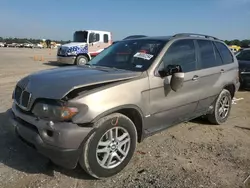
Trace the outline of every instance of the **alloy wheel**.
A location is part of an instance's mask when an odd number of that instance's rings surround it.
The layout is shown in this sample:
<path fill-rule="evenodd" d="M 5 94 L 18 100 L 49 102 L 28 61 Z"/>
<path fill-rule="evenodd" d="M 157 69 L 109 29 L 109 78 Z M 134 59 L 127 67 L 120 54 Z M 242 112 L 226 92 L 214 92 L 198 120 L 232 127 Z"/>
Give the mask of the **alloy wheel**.
<path fill-rule="evenodd" d="M 230 104 L 230 102 L 227 96 L 223 96 L 220 101 L 219 105 L 219 109 L 218 114 L 219 112 L 219 117 L 222 119 L 226 118 L 229 112 Z"/>
<path fill-rule="evenodd" d="M 129 134 L 127 130 L 122 127 L 117 126 L 110 129 L 105 133 L 104 134 L 99 141 L 97 146 L 96 153 L 97 160 L 100 166 L 106 169 L 111 169 L 116 167 L 122 163 L 127 156 L 130 148 L 131 139 Z"/>

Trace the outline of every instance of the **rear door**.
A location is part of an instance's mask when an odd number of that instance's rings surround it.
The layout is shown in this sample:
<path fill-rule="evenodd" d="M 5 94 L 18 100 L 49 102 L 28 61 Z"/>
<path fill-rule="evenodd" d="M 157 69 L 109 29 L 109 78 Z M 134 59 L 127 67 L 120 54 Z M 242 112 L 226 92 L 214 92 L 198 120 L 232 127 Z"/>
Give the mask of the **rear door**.
<path fill-rule="evenodd" d="M 214 43 L 217 49 L 218 50 L 223 61 L 223 73 L 221 79 L 219 80 L 223 87 L 230 84 L 237 84 L 239 80 L 239 67 L 238 62 L 235 56 L 229 49 L 225 43 L 218 41 L 214 41 Z"/>
<path fill-rule="evenodd" d="M 157 125 L 153 127 L 149 127 L 149 129 L 158 129 L 165 128 L 173 124 L 178 122 L 183 121 L 194 115 L 195 110 L 197 106 L 199 98 L 199 82 L 196 78 L 197 74 L 197 60 L 196 51 L 195 47 L 194 40 L 190 39 L 181 39 L 173 42 L 164 55 L 163 60 L 160 66 L 166 66 L 175 64 L 181 65 L 185 74 L 185 80 L 182 88 L 176 92 L 172 91 L 170 87 L 170 83 L 171 75 L 164 78 L 155 75 L 149 77 L 150 87 L 150 110 L 151 118 L 147 118 L 153 122 L 147 124 L 153 124 Z"/>
<path fill-rule="evenodd" d="M 198 66 L 199 72 L 199 80 L 202 91 L 200 94 L 200 99 L 199 104 L 197 110 L 201 112 L 206 111 L 211 104 L 213 104 L 214 101 L 220 92 L 222 88 L 222 85 L 221 80 L 222 82 L 224 76 L 223 75 L 225 71 L 225 67 L 223 64 L 223 62 L 218 50 L 214 44 L 211 40 L 199 39 L 200 40 L 196 40 L 197 47 L 199 52 L 199 62 Z"/>

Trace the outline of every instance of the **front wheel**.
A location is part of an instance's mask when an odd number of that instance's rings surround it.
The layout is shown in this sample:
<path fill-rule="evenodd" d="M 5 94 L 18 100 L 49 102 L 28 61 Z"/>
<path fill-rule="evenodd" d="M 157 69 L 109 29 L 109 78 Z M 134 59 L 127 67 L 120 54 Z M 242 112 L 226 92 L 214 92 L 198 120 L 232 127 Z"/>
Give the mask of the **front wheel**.
<path fill-rule="evenodd" d="M 84 145 L 81 157 L 80 156 L 79 162 L 82 168 L 89 174 L 94 177 L 99 179 L 112 176 L 118 173 L 124 169 L 127 165 L 131 159 L 135 150 L 137 141 L 137 134 L 135 126 L 131 120 L 127 117 L 119 113 L 115 113 L 107 116 L 101 119 L 95 124 L 96 130 L 89 138 Z"/>
<path fill-rule="evenodd" d="M 224 88 L 218 97 L 214 105 L 214 109 L 212 114 L 207 115 L 208 120 L 213 124 L 219 125 L 227 121 L 228 117 L 229 117 L 232 105 L 232 99 L 231 95 L 229 91 L 225 89 Z"/>
<path fill-rule="evenodd" d="M 88 58 L 86 56 L 80 55 L 76 58 L 76 65 L 80 65 L 78 66 L 85 65 L 87 62 L 88 64 Z"/>

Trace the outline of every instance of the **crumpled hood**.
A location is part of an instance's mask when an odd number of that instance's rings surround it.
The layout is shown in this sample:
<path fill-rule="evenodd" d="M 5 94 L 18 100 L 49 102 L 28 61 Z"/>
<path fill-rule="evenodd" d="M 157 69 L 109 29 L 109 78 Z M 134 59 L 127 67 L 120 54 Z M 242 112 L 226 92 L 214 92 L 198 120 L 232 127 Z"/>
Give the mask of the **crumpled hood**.
<path fill-rule="evenodd" d="M 86 46 L 87 44 L 88 43 L 78 42 L 73 42 L 69 43 L 62 45 L 63 49 L 65 47 L 71 48 L 69 47 L 80 46 Z"/>
<path fill-rule="evenodd" d="M 24 80 L 29 80 L 27 87 L 27 91 L 32 92 L 32 98 L 42 98 L 57 99 L 61 99 L 71 91 L 74 89 L 96 84 L 109 82 L 129 79 L 137 77 L 143 73 L 124 70 L 115 69 L 103 67 L 90 67 L 84 66 L 82 67 L 78 66 L 69 67 L 57 68 L 38 72 L 30 75 L 26 77 L 19 81 L 20 84 Z"/>

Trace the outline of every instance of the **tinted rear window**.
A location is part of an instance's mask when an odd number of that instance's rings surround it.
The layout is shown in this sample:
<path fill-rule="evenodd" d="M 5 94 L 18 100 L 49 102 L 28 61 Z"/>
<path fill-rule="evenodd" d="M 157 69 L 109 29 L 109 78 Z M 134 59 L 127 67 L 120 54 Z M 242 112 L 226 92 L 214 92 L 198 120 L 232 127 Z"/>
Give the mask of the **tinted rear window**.
<path fill-rule="evenodd" d="M 214 42 L 222 58 L 224 64 L 228 64 L 233 63 L 233 57 L 231 53 L 227 47 L 222 43 L 220 42 Z"/>

